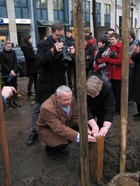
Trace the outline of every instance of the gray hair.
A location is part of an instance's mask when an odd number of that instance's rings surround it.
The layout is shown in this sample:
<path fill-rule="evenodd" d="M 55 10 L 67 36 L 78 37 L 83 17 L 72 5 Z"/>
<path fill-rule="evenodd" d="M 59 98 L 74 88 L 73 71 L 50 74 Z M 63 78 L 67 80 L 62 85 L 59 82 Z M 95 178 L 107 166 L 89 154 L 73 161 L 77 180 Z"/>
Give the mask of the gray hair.
<path fill-rule="evenodd" d="M 87 81 L 87 93 L 90 94 L 95 94 L 101 91 L 103 85 L 103 81 L 101 81 L 98 77 L 93 75 L 94 76 L 90 76 Z"/>
<path fill-rule="evenodd" d="M 56 89 L 55 94 L 56 97 L 61 97 L 62 92 L 66 92 L 68 93 L 72 92 L 72 91 L 69 87 L 65 85 L 62 85 Z"/>

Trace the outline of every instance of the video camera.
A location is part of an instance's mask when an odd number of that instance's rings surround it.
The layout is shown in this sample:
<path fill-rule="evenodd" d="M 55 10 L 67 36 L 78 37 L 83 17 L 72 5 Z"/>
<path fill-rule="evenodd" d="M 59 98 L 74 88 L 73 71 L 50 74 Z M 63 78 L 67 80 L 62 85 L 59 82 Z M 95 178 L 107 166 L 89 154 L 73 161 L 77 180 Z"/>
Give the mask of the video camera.
<path fill-rule="evenodd" d="M 59 39 L 61 40 L 59 41 L 64 43 L 64 45 L 62 49 L 62 55 L 63 59 L 61 60 L 66 61 L 72 61 L 72 59 L 70 55 L 71 55 L 71 53 L 68 46 L 67 45 L 65 41 L 65 39 L 66 38 L 62 37 Z"/>

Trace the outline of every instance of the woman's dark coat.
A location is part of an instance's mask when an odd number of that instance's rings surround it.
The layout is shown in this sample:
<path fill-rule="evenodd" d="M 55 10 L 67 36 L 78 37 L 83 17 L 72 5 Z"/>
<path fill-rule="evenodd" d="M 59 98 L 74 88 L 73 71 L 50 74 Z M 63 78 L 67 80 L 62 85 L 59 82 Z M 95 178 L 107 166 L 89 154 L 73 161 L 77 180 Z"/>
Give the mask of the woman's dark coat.
<path fill-rule="evenodd" d="M 37 69 L 35 59 L 35 52 L 31 44 L 27 43 L 29 44 L 26 44 L 22 46 L 21 45 L 21 49 L 23 52 L 25 57 L 27 69 L 27 73 L 28 75 L 33 73 L 37 73 Z"/>
<path fill-rule="evenodd" d="M 4 48 L 3 51 L 0 52 L 0 59 L 2 74 L 3 77 L 8 77 L 12 69 L 13 71 L 14 69 L 14 71 L 17 75 L 18 71 L 18 67 L 16 54 L 14 50 L 6 51 Z"/>

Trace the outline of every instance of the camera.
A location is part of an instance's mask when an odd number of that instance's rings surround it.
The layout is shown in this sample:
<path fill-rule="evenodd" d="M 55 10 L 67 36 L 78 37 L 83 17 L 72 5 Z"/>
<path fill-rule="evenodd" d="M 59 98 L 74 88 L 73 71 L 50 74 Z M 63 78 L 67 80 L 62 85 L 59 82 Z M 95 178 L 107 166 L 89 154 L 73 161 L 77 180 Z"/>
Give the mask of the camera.
<path fill-rule="evenodd" d="M 115 51 L 111 51 L 109 55 L 110 58 L 117 58 L 118 56 L 117 52 Z"/>
<path fill-rule="evenodd" d="M 72 61 L 72 59 L 70 55 L 71 55 L 71 53 L 68 46 L 66 44 L 64 37 L 62 37 L 59 39 L 61 40 L 59 41 L 64 43 L 64 45 L 62 49 L 62 60 L 65 61 Z"/>

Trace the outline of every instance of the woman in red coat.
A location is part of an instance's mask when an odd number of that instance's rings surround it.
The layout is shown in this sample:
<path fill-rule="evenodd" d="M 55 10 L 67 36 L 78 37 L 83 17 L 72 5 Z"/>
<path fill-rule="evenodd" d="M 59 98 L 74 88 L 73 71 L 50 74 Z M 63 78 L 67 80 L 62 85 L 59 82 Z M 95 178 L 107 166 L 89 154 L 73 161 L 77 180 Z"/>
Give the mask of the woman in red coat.
<path fill-rule="evenodd" d="M 114 95 L 116 103 L 116 113 L 119 114 L 120 114 L 120 109 L 121 91 L 121 80 L 122 62 L 122 44 L 119 40 L 119 35 L 116 33 L 112 33 L 109 38 L 110 44 L 109 57 L 103 57 L 98 59 L 98 63 L 108 63 L 109 73 L 109 78 L 111 82 Z"/>

